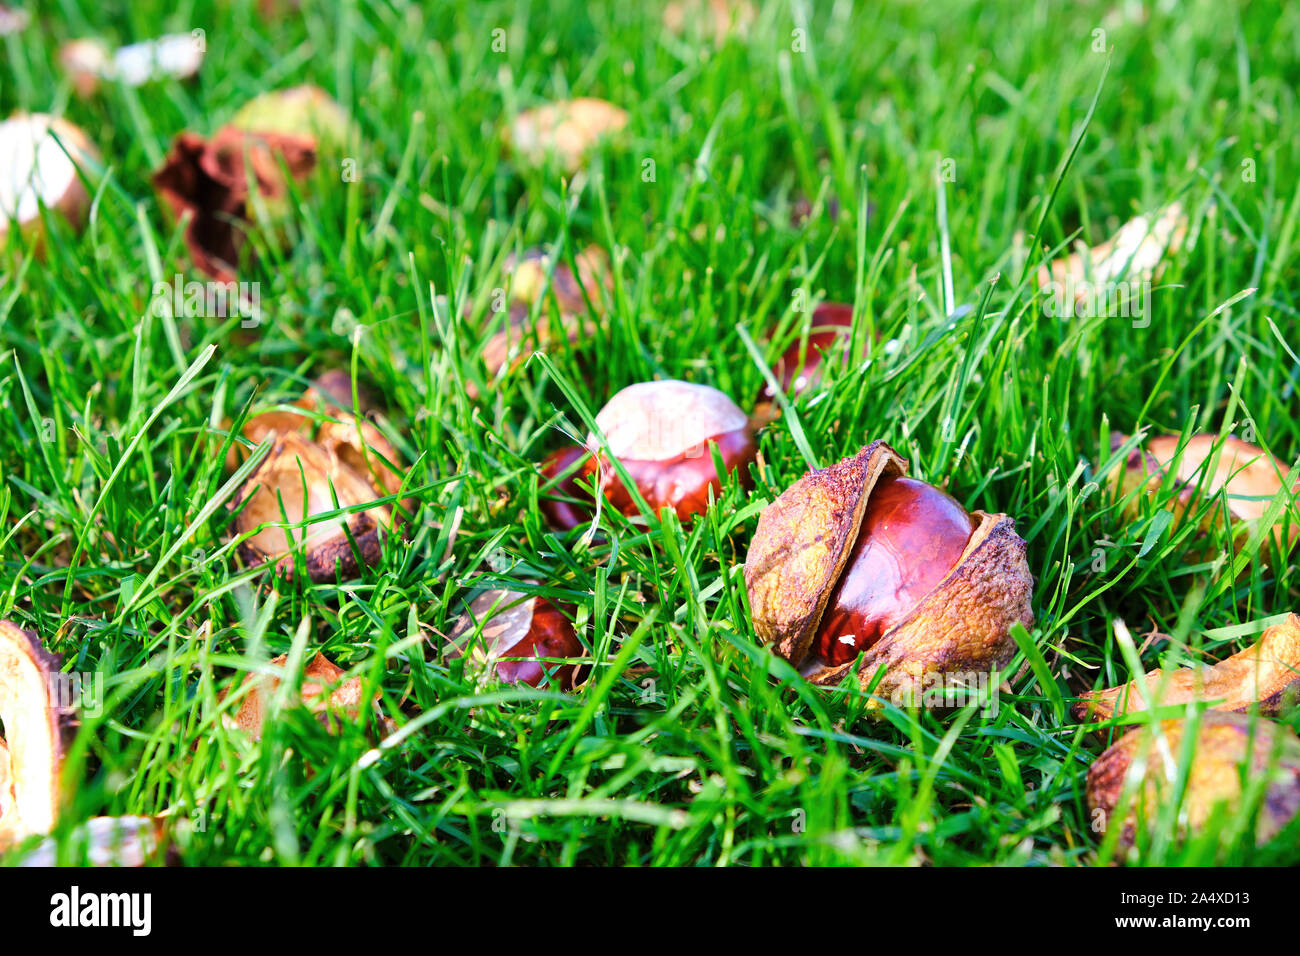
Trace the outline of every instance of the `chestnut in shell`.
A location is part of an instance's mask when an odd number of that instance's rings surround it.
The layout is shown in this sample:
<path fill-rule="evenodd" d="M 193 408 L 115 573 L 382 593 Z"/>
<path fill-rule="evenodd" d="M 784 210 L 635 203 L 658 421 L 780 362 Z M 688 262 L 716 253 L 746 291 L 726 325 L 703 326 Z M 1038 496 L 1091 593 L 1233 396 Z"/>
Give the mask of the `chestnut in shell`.
<path fill-rule="evenodd" d="M 616 394 L 595 417 L 597 431 L 588 436 L 588 447 L 602 451 L 585 465 L 585 473 L 594 478 L 613 508 L 630 517 L 641 513 L 635 497 L 623 482 L 613 464 L 605 458 L 600 436 L 604 436 L 609 452 L 623 465 L 636 490 L 656 515 L 668 507 L 685 523 L 708 508 L 710 489 L 716 498 L 723 484 L 714 463 L 715 446 L 726 472 L 736 472 L 742 482 L 748 482 L 748 465 L 756 460 L 757 448 L 747 415 L 725 395 L 712 387 L 673 380 L 661 380 L 630 385 Z"/>
<path fill-rule="evenodd" d="M 506 589 L 491 588 L 478 595 L 453 628 L 451 635 L 452 653 L 460 655 L 469 647 L 478 664 L 490 667 L 496 678 L 506 683 L 522 683 L 535 687 L 550 685 L 558 689 L 571 690 L 581 681 L 582 665 L 570 661 L 586 656 L 586 650 L 578 640 L 572 623 L 562 610 L 546 598 Z"/>
<path fill-rule="evenodd" d="M 1006 515 L 968 512 L 940 489 L 906 477 L 906 462 L 879 440 L 839 463 L 807 473 L 763 511 L 744 566 L 755 635 L 815 684 L 835 684 L 858 659 L 858 684 L 867 690 L 881 667 L 887 668 L 875 689 L 876 700 L 916 701 L 930 674 L 951 677 L 1001 670 L 1016 650 L 1009 630 L 1017 622 L 1032 626 L 1032 580 L 1025 558 L 1025 543 L 1014 531 L 1014 521 Z"/>

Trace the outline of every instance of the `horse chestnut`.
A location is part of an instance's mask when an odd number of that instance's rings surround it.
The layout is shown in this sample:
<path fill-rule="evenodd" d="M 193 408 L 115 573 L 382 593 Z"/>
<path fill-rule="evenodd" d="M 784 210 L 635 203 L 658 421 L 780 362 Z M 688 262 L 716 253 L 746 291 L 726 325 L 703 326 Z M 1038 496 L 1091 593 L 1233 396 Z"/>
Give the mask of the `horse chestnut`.
<path fill-rule="evenodd" d="M 478 663 L 491 665 L 497 679 L 507 683 L 522 683 L 538 688 L 548 681 L 563 690 L 573 689 L 582 679 L 581 665 L 567 660 L 585 657 L 586 651 L 577 638 L 572 622 L 561 609 L 545 598 L 511 590 L 494 588 L 484 591 L 470 603 L 467 613 L 458 620 L 451 635 L 454 653 L 462 653 L 471 643 Z M 480 626 L 483 640 L 473 640 Z"/>
<path fill-rule="evenodd" d="M 1032 582 L 1025 559 L 1025 542 L 1014 533 L 1014 521 L 1005 515 L 965 511 L 956 501 L 934 487 L 905 477 L 906 462 L 881 441 L 834 465 L 806 474 L 763 511 L 744 568 L 756 636 L 816 684 L 834 683 L 860 657 L 859 684 L 868 689 L 882 664 L 888 669 L 877 686 L 876 696 L 914 699 L 928 676 L 991 672 L 1008 664 L 1016 647 L 1009 630 L 1016 621 L 1030 627 Z"/>
<path fill-rule="evenodd" d="M 710 488 L 716 496 L 721 490 L 722 477 L 717 473 L 712 455 L 715 445 L 726 472 L 736 471 L 742 483 L 748 480 L 747 466 L 756 459 L 757 448 L 748 418 L 727 396 L 712 387 L 673 380 L 662 380 L 631 385 L 617 393 L 596 416 L 595 425 L 608 444 L 609 452 L 622 464 L 635 487 L 655 514 L 668 507 L 685 523 L 707 509 Z M 614 468 L 603 456 L 595 456 L 585 467 L 586 474 L 598 476 L 598 485 L 614 508 L 630 517 L 639 513 L 637 502 Z M 593 432 L 588 439 L 589 448 L 601 448 L 600 436 Z"/>

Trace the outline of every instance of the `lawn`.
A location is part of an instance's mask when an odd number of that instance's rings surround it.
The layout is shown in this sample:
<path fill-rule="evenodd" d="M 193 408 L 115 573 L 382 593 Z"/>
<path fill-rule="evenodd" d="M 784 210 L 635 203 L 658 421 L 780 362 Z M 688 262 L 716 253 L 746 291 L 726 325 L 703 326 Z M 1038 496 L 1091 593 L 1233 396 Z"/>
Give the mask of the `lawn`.
<path fill-rule="evenodd" d="M 1230 656 L 1296 607 L 1297 569 L 1261 534 L 1236 551 L 1221 526 L 1199 536 L 1154 504 L 1127 510 L 1110 488 L 1111 433 L 1234 433 L 1268 448 L 1286 468 L 1300 460 L 1300 416 L 1296 416 L 1300 7 L 1272 3 L 770 2 L 747 29 L 716 39 L 703 17 L 670 32 L 656 4 L 343 0 L 265 18 L 255 2 L 45 0 L 31 29 L 1 38 L 0 109 L 60 113 L 85 130 L 105 161 L 84 232 L 51 217 L 43 257 L 11 238 L 0 262 L 0 616 L 35 632 L 69 672 L 103 681 L 65 757 L 62 859 L 75 860 L 77 826 L 95 816 L 160 815 L 184 865 L 1105 865 L 1124 856 L 1098 832 L 1084 796 L 1087 767 L 1124 728 L 1080 724 L 1070 707 L 1083 690 L 1127 682 L 1136 668 Z M 995 707 L 873 710 L 856 681 L 815 688 L 756 640 L 742 567 L 762 509 L 812 466 L 827 466 L 880 438 L 967 508 L 1010 515 L 1027 544 L 1036 622 L 1021 633 Z M 851 303 L 862 357 L 799 396 L 762 432 L 750 489 L 732 474 L 702 520 L 601 514 L 599 534 L 552 531 L 539 512 L 542 457 L 586 435 L 598 410 L 623 386 L 662 377 L 713 385 L 748 410 L 788 335 L 820 300 Z M 372 567 L 325 582 L 280 576 L 241 557 L 231 504 L 261 454 L 232 475 L 225 459 L 245 418 L 297 399 L 309 381 L 341 368 L 375 398 L 375 422 L 405 463 L 414 512 Z M 257 93 L 303 83 L 318 84 L 348 108 L 358 128 L 342 161 L 297 184 L 277 241 L 261 238 L 238 278 L 258 285 L 258 320 L 156 307 L 158 286 L 203 279 L 150 182 L 181 131 L 211 135 Z M 571 606 L 592 671 L 573 693 L 482 680 L 445 646 L 467 600 L 485 583 L 523 588 Z M 566 262 L 592 244 L 608 254 L 612 277 L 572 345 L 561 335 L 506 376 L 492 377 L 482 355 L 511 254 L 545 246 Z M 1188 215 L 1188 235 L 1155 276 L 1143 316 L 1055 314 L 1036 280 L 1039 266 L 1176 200 Z M 380 702 L 331 730 L 281 693 L 259 741 L 230 726 L 227 691 L 283 653 L 293 673 L 320 650 Z M 63 42 L 96 35 L 123 43 L 202 28 L 206 55 L 198 78 L 75 94 L 57 56 Z M 627 129 L 591 152 L 579 172 L 524 162 L 500 132 L 521 109 L 584 95 L 627 109 Z M 1223 818 L 1184 840 L 1174 811 L 1154 823 L 1131 863 L 1300 862 L 1294 831 L 1262 848 Z M 554 294 L 535 303 L 541 322 L 560 322 Z"/>

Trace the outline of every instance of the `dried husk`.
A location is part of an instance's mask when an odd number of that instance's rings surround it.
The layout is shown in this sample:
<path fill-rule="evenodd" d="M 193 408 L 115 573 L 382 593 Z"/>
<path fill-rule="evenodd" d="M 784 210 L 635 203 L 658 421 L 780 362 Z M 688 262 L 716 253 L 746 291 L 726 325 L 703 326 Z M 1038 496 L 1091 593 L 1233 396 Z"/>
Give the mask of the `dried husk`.
<path fill-rule="evenodd" d="M 318 155 L 336 158 L 345 153 L 350 143 L 358 142 L 360 138 L 356 125 L 347 110 L 324 90 L 314 85 L 305 84 L 262 94 L 247 102 L 236 113 L 229 124 L 234 128 L 250 132 L 265 132 L 312 139 Z"/>
<path fill-rule="evenodd" d="M 804 476 L 763 511 L 744 568 L 756 636 L 816 684 L 835 684 L 855 662 L 833 667 L 809 659 L 810 648 L 832 591 L 841 575 L 860 530 L 871 491 L 882 478 L 904 476 L 907 463 L 882 441 L 876 441 L 852 457 Z M 857 676 L 861 687 L 867 690 L 882 664 L 888 668 L 876 686 L 872 707 L 881 707 L 880 698 L 921 700 L 927 675 L 987 672 L 1005 667 L 1016 650 L 1009 628 L 1016 622 L 1032 627 L 1032 580 L 1025 557 L 1025 542 L 1014 533 L 1014 521 L 1005 515 L 971 512 L 975 528 L 960 559 L 946 577 L 902 620 L 862 654 Z"/>
<path fill-rule="evenodd" d="M 286 520 L 292 525 L 338 509 L 371 504 L 388 491 L 354 466 L 346 441 L 319 445 L 294 432 L 276 433 L 276 443 L 229 506 L 238 510 L 234 528 L 239 535 L 252 534 L 238 546 L 241 555 L 250 566 L 272 563 L 280 575 L 291 576 L 295 569 L 294 549 L 300 542 L 306 571 L 311 580 L 320 583 L 357 575 L 362 565 L 372 566 L 380 561 L 382 537 L 395 525 L 391 506 L 377 503 L 362 511 L 294 528 L 283 527 Z M 356 552 L 347 534 L 356 542 Z"/>
<path fill-rule="evenodd" d="M 512 371 L 520 365 L 531 351 L 546 351 L 553 342 L 553 322 L 547 308 L 541 310 L 537 321 L 533 321 L 533 305 L 548 289 L 546 278 L 550 264 L 548 256 L 540 250 L 530 250 L 517 261 L 513 257 L 506 263 L 505 270 L 510 277 L 509 300 L 504 321 L 492 321 L 491 326 L 501 325 L 483 345 L 482 357 L 490 379 L 499 378 L 504 370 Z M 597 246 L 589 246 L 574 256 L 577 276 L 564 261 L 556 263 L 549 288 L 558 306 L 558 324 L 561 338 L 573 346 L 581 340 L 583 331 L 582 317 L 587 311 L 587 299 L 597 310 L 603 305 L 602 288 L 612 293 L 612 280 L 607 254 Z M 470 384 L 471 397 L 475 397 L 478 391 Z"/>
<path fill-rule="evenodd" d="M 7 620 L 0 620 L 0 717 L 7 739 L 0 739 L 0 854 L 31 837 L 51 833 L 58 820 L 63 802 L 60 789 L 65 737 L 73 726 L 74 714 L 60 705 L 53 693 L 60 670 L 60 657 L 45 651 L 37 635 Z M 161 837 L 161 820 L 142 817 L 92 818 L 78 828 L 86 846 L 86 859 L 91 865 L 142 866 L 158 849 Z M 57 858 L 57 845 L 48 839 L 18 860 L 22 866 L 53 866 Z"/>
<path fill-rule="evenodd" d="M 332 733 L 338 733 L 343 716 L 355 724 L 361 719 L 363 702 L 360 676 L 343 680 L 345 672 L 318 651 L 310 663 L 304 668 L 298 701 L 316 714 L 323 726 Z M 253 684 L 252 688 L 241 701 L 239 709 L 233 716 L 226 718 L 227 723 L 247 733 L 255 740 L 260 740 L 265 726 L 271 701 L 279 687 L 282 678 L 259 674 L 248 674 L 241 683 L 240 688 Z M 269 667 L 283 669 L 288 660 L 288 654 L 278 656 L 269 662 Z M 376 690 L 369 701 L 372 705 L 378 701 L 380 693 Z"/>
<path fill-rule="evenodd" d="M 1111 473 L 1121 499 L 1130 499 L 1128 514 L 1132 519 L 1139 515 L 1142 495 L 1154 499 L 1159 495 L 1168 470 L 1177 456 L 1178 460 L 1173 480 L 1176 493 L 1165 505 L 1179 522 L 1198 511 L 1200 503 L 1225 491 L 1228 512 L 1237 526 L 1236 540 L 1239 547 L 1263 518 L 1277 494 L 1287 487 L 1290 498 L 1270 533 L 1279 550 L 1289 551 L 1300 532 L 1300 511 L 1295 496 L 1300 489 L 1300 480 L 1263 449 L 1230 434 L 1221 441 L 1213 434 L 1196 434 L 1187 439 L 1179 458 L 1180 435 L 1155 436 L 1131 452 L 1123 468 Z M 1220 509 L 1210 508 L 1200 515 L 1200 529 L 1209 532 L 1223 519 Z M 1121 447 L 1129 439 L 1116 433 L 1111 440 L 1113 450 Z"/>
<path fill-rule="evenodd" d="M 4 766 L 0 774 L 0 850 L 33 835 L 52 831 L 60 809 L 59 774 L 63 754 L 62 723 L 68 716 L 50 696 L 60 665 L 59 657 L 45 652 L 36 634 L 0 619 L 0 718 L 6 737 L 0 761 Z"/>
<path fill-rule="evenodd" d="M 610 102 L 595 98 L 578 98 L 544 105 L 519 113 L 506 131 L 506 142 L 515 156 L 531 166 L 542 166 L 553 156 L 564 172 L 575 173 L 582 167 L 589 151 L 600 141 L 616 135 L 627 125 L 628 113 Z"/>
<path fill-rule="evenodd" d="M 1158 707 L 1181 706 L 1193 701 L 1204 702 L 1216 701 L 1212 709 L 1242 714 L 1256 707 L 1266 716 L 1274 716 L 1294 706 L 1300 691 L 1300 618 L 1292 612 L 1283 622 L 1266 629 L 1255 644 L 1211 666 L 1179 668 L 1168 672 L 1158 668 L 1144 674 L 1145 695 L 1136 681 L 1115 687 L 1086 693 L 1073 710 L 1078 719 L 1106 720 L 1148 710 L 1150 706 Z"/>
<path fill-rule="evenodd" d="M 716 45 L 722 46 L 732 35 L 744 37 L 757 19 L 757 10 L 749 0 L 673 0 L 664 7 L 662 18 L 663 26 L 674 34 L 682 35 L 688 33 L 692 24 L 699 24 L 704 36 L 711 36 Z"/>
<path fill-rule="evenodd" d="M 11 228 L 17 227 L 40 254 L 43 247 L 43 225 L 39 206 L 43 204 L 63 217 L 78 231 L 85 223 L 92 200 L 80 176 L 99 164 L 99 153 L 82 130 L 61 118 L 39 113 L 18 113 L 0 123 L 0 245 Z"/>
<path fill-rule="evenodd" d="M 221 128 L 210 140 L 189 132 L 178 134 L 162 168 L 154 174 L 153 183 L 167 209 L 179 220 L 190 216 L 184 239 L 195 267 L 218 282 L 234 282 L 250 219 L 250 179 L 269 220 L 262 227 L 273 230 L 288 202 L 289 190 L 284 171 L 295 181 L 304 181 L 317 165 L 317 149 L 315 137 L 264 131 L 248 132 L 232 125 Z"/>
<path fill-rule="evenodd" d="M 1127 283 L 1153 281 L 1159 277 L 1168 259 L 1180 249 L 1187 235 L 1189 222 L 1180 202 L 1173 202 L 1153 216 L 1139 216 L 1129 221 L 1110 239 L 1090 248 L 1079 241 L 1075 252 L 1040 268 L 1038 275 L 1040 287 L 1055 294 L 1062 312 L 1067 311 L 1072 298 L 1077 303 L 1092 291 L 1121 282 Z"/>
<path fill-rule="evenodd" d="M 1300 740 L 1287 726 L 1242 714 L 1208 711 L 1200 715 L 1196 743 L 1179 817 L 1179 829 L 1186 834 L 1202 832 L 1217 807 L 1235 811 L 1243 798 L 1243 777 L 1254 782 L 1267 777 L 1266 793 L 1258 811 L 1255 839 L 1262 845 L 1282 830 L 1300 811 Z M 1148 725 L 1129 732 L 1099 756 L 1086 773 L 1086 796 L 1089 807 L 1109 829 L 1134 762 L 1145 753 L 1145 771 L 1122 822 L 1118 845 L 1122 850 L 1134 846 L 1143 827 L 1151 826 L 1164 804 L 1175 798 L 1175 781 L 1186 724 L 1184 720 L 1172 719 L 1158 723 L 1168 750 Z"/>

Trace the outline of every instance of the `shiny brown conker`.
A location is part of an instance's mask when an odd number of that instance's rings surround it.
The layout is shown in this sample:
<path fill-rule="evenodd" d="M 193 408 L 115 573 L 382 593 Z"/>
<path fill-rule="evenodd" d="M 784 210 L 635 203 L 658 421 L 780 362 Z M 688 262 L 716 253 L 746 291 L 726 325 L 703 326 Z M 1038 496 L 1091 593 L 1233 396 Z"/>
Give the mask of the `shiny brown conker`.
<path fill-rule="evenodd" d="M 903 620 L 920 601 L 933 590 L 958 563 L 974 529 L 972 518 L 957 501 L 931 484 L 905 477 L 884 478 L 875 488 L 869 500 L 860 531 L 843 572 L 830 597 L 814 642 L 814 654 L 827 665 L 841 665 L 876 643 L 883 634 Z"/>
<path fill-rule="evenodd" d="M 742 482 L 748 482 L 747 466 L 756 460 L 757 448 L 748 418 L 726 395 L 712 387 L 672 380 L 634 384 L 617 393 L 594 419 L 612 454 L 623 466 L 637 490 L 656 514 L 669 507 L 685 523 L 707 509 L 710 488 L 717 497 L 723 484 L 713 462 L 715 446 L 726 472 L 737 472 Z M 595 457 L 583 469 L 595 477 L 611 505 L 626 516 L 640 513 L 636 501 L 610 461 Z M 601 448 L 600 438 L 594 432 L 587 443 L 593 448 Z"/>
<path fill-rule="evenodd" d="M 798 394 L 815 385 L 821 380 L 823 373 L 822 364 L 827 354 L 843 348 L 851 333 L 853 306 L 841 303 L 823 302 L 814 309 L 807 338 L 799 337 L 779 358 L 773 370 L 782 392 Z M 776 397 L 771 385 L 764 385 L 759 400 L 770 400 Z"/>
<path fill-rule="evenodd" d="M 547 484 L 554 483 L 548 493 L 545 489 L 539 503 L 540 510 L 552 528 L 563 531 L 589 524 L 594 516 L 592 495 L 578 485 L 578 479 L 583 473 L 583 468 L 576 463 L 589 456 L 589 452 L 581 446 L 566 446 L 547 455 L 539 469 Z"/>
<path fill-rule="evenodd" d="M 586 667 L 578 663 L 565 663 L 553 660 L 583 658 L 586 652 L 564 610 L 545 598 L 507 589 L 493 588 L 480 593 L 470 604 L 467 613 L 459 619 L 451 634 L 454 653 L 461 654 L 478 628 L 481 632 L 481 641 L 475 644 L 474 650 L 481 663 L 491 664 L 492 673 L 501 681 L 538 687 L 548 683 L 563 690 L 573 689 L 581 680 Z"/>

